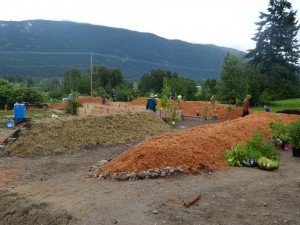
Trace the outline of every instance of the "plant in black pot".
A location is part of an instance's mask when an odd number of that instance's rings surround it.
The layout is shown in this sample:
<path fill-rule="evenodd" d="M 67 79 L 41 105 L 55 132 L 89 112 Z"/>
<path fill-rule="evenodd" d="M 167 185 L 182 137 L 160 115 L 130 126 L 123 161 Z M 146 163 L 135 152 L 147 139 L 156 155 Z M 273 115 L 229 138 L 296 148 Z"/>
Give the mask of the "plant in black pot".
<path fill-rule="evenodd" d="M 293 155 L 295 157 L 300 157 L 300 118 L 297 120 L 293 121 L 288 124 L 288 138 L 290 145 L 291 143 Z"/>

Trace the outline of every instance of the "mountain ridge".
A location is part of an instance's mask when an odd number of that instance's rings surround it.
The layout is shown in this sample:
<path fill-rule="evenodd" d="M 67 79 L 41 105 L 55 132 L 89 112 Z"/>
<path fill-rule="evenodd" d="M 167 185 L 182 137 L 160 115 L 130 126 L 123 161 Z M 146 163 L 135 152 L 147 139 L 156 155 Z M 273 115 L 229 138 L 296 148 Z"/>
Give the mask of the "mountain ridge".
<path fill-rule="evenodd" d="M 24 21 L 0 21 L 0 75 L 29 76 L 40 76 L 44 77 L 59 76 L 63 76 L 64 71 L 73 68 L 78 68 L 86 72 L 90 67 L 91 63 L 94 65 L 102 65 L 112 68 L 120 68 L 126 79 L 134 79 L 139 78 L 142 74 L 150 71 L 156 69 L 168 70 L 193 79 L 213 78 L 217 78 L 220 73 L 223 58 L 227 52 L 241 52 L 235 49 L 222 47 L 210 44 L 194 44 L 178 40 L 171 40 L 149 33 L 128 30 L 123 28 L 116 28 L 90 24 L 67 21 L 31 20 Z"/>

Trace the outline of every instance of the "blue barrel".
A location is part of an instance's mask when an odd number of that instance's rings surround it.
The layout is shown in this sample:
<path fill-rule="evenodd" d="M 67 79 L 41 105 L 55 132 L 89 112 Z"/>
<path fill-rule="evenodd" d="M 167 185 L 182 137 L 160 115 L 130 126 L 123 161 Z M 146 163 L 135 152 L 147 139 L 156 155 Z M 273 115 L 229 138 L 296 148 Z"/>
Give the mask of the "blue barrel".
<path fill-rule="evenodd" d="M 14 105 L 14 119 L 24 119 L 25 117 L 25 104 L 21 103 L 22 104 L 16 103 Z"/>

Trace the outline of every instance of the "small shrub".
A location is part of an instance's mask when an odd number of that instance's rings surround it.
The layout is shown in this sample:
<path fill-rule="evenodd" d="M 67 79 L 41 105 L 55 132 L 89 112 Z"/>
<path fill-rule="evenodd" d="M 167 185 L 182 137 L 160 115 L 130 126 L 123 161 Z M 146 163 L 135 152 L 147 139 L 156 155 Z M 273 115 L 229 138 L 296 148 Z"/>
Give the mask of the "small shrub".
<path fill-rule="evenodd" d="M 243 144 L 238 144 L 234 146 L 233 146 L 231 150 L 225 150 L 224 152 L 224 156 L 225 154 L 227 164 L 231 166 L 242 166 L 242 163 L 241 163 L 246 154 L 246 151 L 245 146 L 241 145 Z"/>
<path fill-rule="evenodd" d="M 65 112 L 68 114 L 75 115 L 77 115 L 77 108 L 82 106 L 81 101 L 80 103 L 77 99 L 73 98 L 69 100 L 68 99 L 68 103 L 65 108 Z"/>
<path fill-rule="evenodd" d="M 274 122 L 270 122 L 269 125 L 270 130 L 271 128 L 270 135 L 271 141 L 275 144 L 282 144 L 282 142 L 284 142 L 288 141 L 288 125 L 285 125 L 281 120 L 277 120 Z"/>
<path fill-rule="evenodd" d="M 243 101 L 241 99 L 237 98 L 236 98 L 235 102 L 237 106 L 242 106 Z"/>
<path fill-rule="evenodd" d="M 252 159 L 252 161 L 256 161 L 261 157 L 265 157 L 269 159 L 279 161 L 280 155 L 279 151 L 275 148 L 273 144 L 271 143 L 266 142 L 263 138 L 263 132 L 261 131 L 255 131 L 252 137 L 252 139 L 250 139 L 244 144 L 238 144 L 234 146 L 231 150 L 225 150 L 224 154 L 226 158 L 226 162 L 231 166 L 242 166 L 243 164 L 250 165 L 249 163 Z"/>
<path fill-rule="evenodd" d="M 300 148 L 300 119 L 298 119 L 298 120 L 290 122 L 287 127 L 288 133 L 288 138 L 287 138 L 289 142 L 292 146 L 294 148 Z"/>

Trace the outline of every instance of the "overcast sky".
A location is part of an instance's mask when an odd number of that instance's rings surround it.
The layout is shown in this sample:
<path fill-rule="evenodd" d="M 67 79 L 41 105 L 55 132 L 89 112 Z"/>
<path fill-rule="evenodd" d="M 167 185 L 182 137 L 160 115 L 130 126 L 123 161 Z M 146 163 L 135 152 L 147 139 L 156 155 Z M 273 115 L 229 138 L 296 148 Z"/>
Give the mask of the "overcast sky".
<path fill-rule="evenodd" d="M 34 19 L 57 20 L 63 20 L 101 25 L 112 27 L 123 28 L 136 31 L 152 33 L 170 39 L 178 39 L 192 43 L 203 44 L 214 44 L 219 46 L 235 48 L 243 51 L 254 48 L 255 44 L 251 39 L 256 31 L 257 26 L 254 23 L 259 21 L 259 12 L 266 12 L 270 0 L 163 0 L 1 0 L 0 20 L 9 21 L 16 21 Z M 295 10 L 298 10 L 297 18 L 300 22 L 300 0 L 289 0 Z M 300 33 L 297 38 L 300 39 Z"/>

